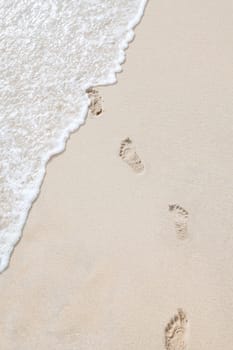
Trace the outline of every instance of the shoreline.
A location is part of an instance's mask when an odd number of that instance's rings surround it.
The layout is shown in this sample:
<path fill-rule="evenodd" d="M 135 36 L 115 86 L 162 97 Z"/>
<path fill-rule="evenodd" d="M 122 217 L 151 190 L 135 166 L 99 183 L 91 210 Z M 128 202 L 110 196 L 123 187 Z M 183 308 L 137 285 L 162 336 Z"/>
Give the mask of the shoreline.
<path fill-rule="evenodd" d="M 88 117 L 85 124 L 70 136 L 65 152 L 48 163 L 46 176 L 39 197 L 33 204 L 21 241 L 11 258 L 10 266 L 0 278 L 2 345 L 4 350 L 24 349 L 89 350 L 118 350 L 165 349 L 165 330 L 176 313 L 180 314 L 181 322 L 187 317 L 189 323 L 188 350 L 211 348 L 215 350 L 230 346 L 232 334 L 231 318 L 233 313 L 231 298 L 233 289 L 232 262 L 233 238 L 231 234 L 233 203 L 228 190 L 233 186 L 231 158 L 233 140 L 230 125 L 233 110 L 232 101 L 232 54 L 230 28 L 232 23 L 227 0 L 220 4 L 213 4 L 208 0 L 205 5 L 198 3 L 149 1 L 142 21 L 135 31 L 136 37 L 127 51 L 127 59 L 115 85 L 97 88 L 103 99 L 103 114 L 97 118 Z M 136 152 L 145 167 L 143 173 L 136 173 L 132 166 Z M 124 154 L 124 160 L 119 155 L 122 144 L 128 138 L 132 141 L 133 149 Z M 180 221 L 187 229 L 187 236 L 179 238 Z M 185 215 L 172 211 L 180 208 L 184 210 Z"/>
<path fill-rule="evenodd" d="M 22 183 L 9 172 L 9 186 L 19 187 L 20 190 L 13 194 L 11 199 L 9 192 L 6 196 L 3 191 L 7 191 L 7 180 L 3 187 L 2 200 L 3 206 L 7 200 L 10 202 L 18 202 L 18 206 L 9 204 L 7 213 L 3 210 L 3 222 L 1 230 L 0 261 L 0 273 L 4 272 L 9 265 L 11 257 L 17 244 L 19 243 L 28 217 L 33 204 L 38 197 L 41 189 L 46 172 L 48 162 L 54 157 L 64 152 L 71 134 L 77 131 L 85 123 L 88 112 L 88 88 L 99 85 L 108 86 L 117 82 L 117 73 L 121 72 L 121 66 L 126 57 L 126 50 L 134 37 L 134 28 L 140 23 L 148 0 L 138 0 L 140 5 L 136 7 L 137 11 L 130 21 L 128 18 L 127 25 L 121 35 L 118 45 L 116 49 L 117 54 L 115 60 L 108 60 L 113 64 L 105 73 L 99 76 L 94 74 L 84 85 L 73 84 L 70 94 L 75 91 L 79 91 L 77 96 L 72 96 L 73 100 L 77 102 L 77 100 L 82 101 L 76 108 L 75 117 L 68 119 L 68 111 L 65 111 L 60 102 L 57 106 L 53 104 L 55 108 L 54 113 L 57 123 L 59 114 L 65 116 L 66 114 L 66 127 L 62 127 L 61 130 L 55 130 L 55 125 L 53 125 L 53 131 L 48 137 L 50 128 L 42 131 L 41 136 L 38 132 L 37 138 L 44 138 L 44 146 L 45 148 L 41 154 L 36 148 L 36 142 L 34 145 L 34 152 L 39 152 L 33 157 L 38 157 L 37 161 L 40 165 L 37 170 L 32 167 L 28 171 L 27 164 L 32 163 L 32 158 L 26 158 L 17 163 L 17 170 L 20 172 L 20 163 L 27 165 L 21 171 L 20 179 L 27 174 L 29 180 Z M 8 162 L 12 160 L 2 144 L 2 151 L 5 158 L 9 157 Z M 12 154 L 15 152 L 13 143 L 10 143 L 8 147 L 12 147 Z M 8 121 L 5 126 L 3 123 L 3 129 L 9 130 Z M 9 132 L 17 134 L 17 127 Z M 46 149 L 46 142 L 51 143 L 51 147 Z M 30 134 L 35 136 L 35 130 L 33 127 Z M 57 132 L 57 137 L 50 136 L 53 132 Z M 17 147 L 22 151 L 24 147 L 20 145 Z M 79 80 L 74 78 L 69 83 Z M 71 107 L 70 117 L 74 112 Z M 28 148 L 32 147 L 33 139 L 30 145 L 29 143 Z M 3 141 L 6 145 L 7 138 Z M 22 199 L 19 195 L 23 193 Z M 42 109 L 42 102 L 39 108 Z M 34 115 L 35 119 L 37 119 L 37 115 Z M 13 162 L 18 162 L 15 158 Z M 61 83 L 58 79 L 57 84 Z M 98 69 L 101 70 L 101 64 Z M 119 9 L 125 8 L 120 6 Z M 126 9 L 130 10 L 130 6 Z M 112 43 L 116 43 L 113 39 Z M 28 152 L 25 148 L 24 152 Z M 42 112 L 39 109 L 38 113 Z"/>

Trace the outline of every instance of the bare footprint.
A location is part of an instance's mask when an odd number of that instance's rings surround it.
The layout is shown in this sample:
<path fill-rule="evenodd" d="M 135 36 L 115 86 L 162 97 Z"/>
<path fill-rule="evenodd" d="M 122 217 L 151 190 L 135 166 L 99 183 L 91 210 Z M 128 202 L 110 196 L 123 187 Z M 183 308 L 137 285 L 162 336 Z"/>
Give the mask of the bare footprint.
<path fill-rule="evenodd" d="M 133 171 L 137 173 L 141 173 L 144 169 L 144 166 L 134 147 L 132 142 L 130 138 L 125 138 L 121 143 L 119 155 L 123 161 L 124 161 L 131 167 Z"/>
<path fill-rule="evenodd" d="M 101 115 L 103 111 L 102 104 L 102 98 L 99 94 L 98 90 L 97 90 L 93 88 L 88 88 L 90 89 L 87 89 L 88 96 L 90 100 L 90 104 L 89 108 L 91 115 L 95 117 L 99 117 Z"/>
<path fill-rule="evenodd" d="M 182 309 L 178 309 L 178 311 L 170 321 L 167 325 L 165 329 L 165 346 L 166 350 L 185 350 L 187 347 L 187 332 L 188 320 L 186 316 L 186 315 Z"/>
<path fill-rule="evenodd" d="M 187 238 L 188 232 L 188 219 L 189 215 L 187 211 L 179 205 L 177 204 L 171 204 L 173 205 L 169 205 L 169 209 L 174 215 L 174 220 L 175 228 L 177 236 L 179 239 L 183 239 Z"/>

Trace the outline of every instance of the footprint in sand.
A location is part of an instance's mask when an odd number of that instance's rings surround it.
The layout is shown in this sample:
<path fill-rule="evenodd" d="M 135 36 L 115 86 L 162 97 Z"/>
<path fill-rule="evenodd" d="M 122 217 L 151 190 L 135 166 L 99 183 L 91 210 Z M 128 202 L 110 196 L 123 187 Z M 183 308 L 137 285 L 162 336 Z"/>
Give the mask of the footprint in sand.
<path fill-rule="evenodd" d="M 98 90 L 97 90 L 93 88 L 88 88 L 90 89 L 87 89 L 88 96 L 90 100 L 90 104 L 89 108 L 91 115 L 95 117 L 99 117 L 101 115 L 103 111 L 102 104 L 102 98 L 99 94 Z"/>
<path fill-rule="evenodd" d="M 165 329 L 165 346 L 166 350 L 183 350 L 187 349 L 187 334 L 188 320 L 186 316 L 186 315 L 182 309 L 178 309 L 178 311 L 170 321 L 167 325 Z"/>
<path fill-rule="evenodd" d="M 136 151 L 130 138 L 126 138 L 121 142 L 119 155 L 123 161 L 129 165 L 133 171 L 137 173 L 141 173 L 144 169 L 144 166 L 139 156 Z"/>
<path fill-rule="evenodd" d="M 174 220 L 175 228 L 177 236 L 179 239 L 183 239 L 187 238 L 188 232 L 188 219 L 189 215 L 187 211 L 179 205 L 177 204 L 171 204 L 173 205 L 169 205 L 169 209 L 174 215 Z"/>

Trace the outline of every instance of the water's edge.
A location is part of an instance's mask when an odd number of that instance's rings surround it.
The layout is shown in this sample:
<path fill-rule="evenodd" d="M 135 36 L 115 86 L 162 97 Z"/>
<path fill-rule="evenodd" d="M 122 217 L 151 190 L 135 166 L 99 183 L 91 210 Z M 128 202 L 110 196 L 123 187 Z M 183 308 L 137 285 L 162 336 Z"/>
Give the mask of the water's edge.
<path fill-rule="evenodd" d="M 35 200 L 38 198 L 46 173 L 47 164 L 54 156 L 64 152 L 68 141 L 72 133 L 76 132 L 85 122 L 88 114 L 89 100 L 86 91 L 88 89 L 97 86 L 105 86 L 115 84 L 117 81 L 117 73 L 122 72 L 122 65 L 126 58 L 126 50 L 129 46 L 129 44 L 135 37 L 134 29 L 140 22 L 143 17 L 146 8 L 147 0 L 142 0 L 136 16 L 128 25 L 126 38 L 121 42 L 120 49 L 113 68 L 112 72 L 109 74 L 108 79 L 97 81 L 94 84 L 85 86 L 85 91 L 82 92 L 85 94 L 85 101 L 83 102 L 79 117 L 78 117 L 64 130 L 63 134 L 57 142 L 57 146 L 45 155 L 42 161 L 42 165 L 35 184 L 27 203 L 23 209 L 21 214 L 20 219 L 17 223 L 17 228 L 15 225 L 15 232 L 21 232 L 19 237 L 13 235 L 11 241 L 4 256 L 1 256 L 0 265 L 0 272 L 3 272 L 9 265 L 14 248 L 19 242 L 22 236 L 22 233 L 31 209 Z"/>

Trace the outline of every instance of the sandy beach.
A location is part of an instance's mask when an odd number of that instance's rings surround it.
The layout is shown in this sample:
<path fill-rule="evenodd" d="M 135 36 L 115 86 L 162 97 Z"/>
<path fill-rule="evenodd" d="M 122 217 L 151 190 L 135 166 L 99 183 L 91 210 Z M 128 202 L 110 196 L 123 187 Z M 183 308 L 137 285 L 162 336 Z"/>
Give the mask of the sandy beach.
<path fill-rule="evenodd" d="M 233 102 L 233 48 L 232 44 L 233 14 L 231 1 L 152 1 L 148 3 L 143 19 L 135 31 L 136 37 L 127 51 L 127 59 L 115 85 L 97 88 L 103 99 L 103 113 L 96 117 L 89 115 L 85 124 L 70 137 L 65 151 L 51 160 L 38 198 L 31 209 L 22 237 L 13 254 L 9 267 L 0 277 L 0 306 L 1 350 L 184 350 L 186 344 L 188 350 L 207 350 L 231 349 L 233 326 L 233 202 L 232 198 Z M 178 321 L 180 333 L 175 335 L 177 343 L 165 344 Z M 177 318 L 166 328 L 178 309 L 183 309 L 186 324 Z"/>

